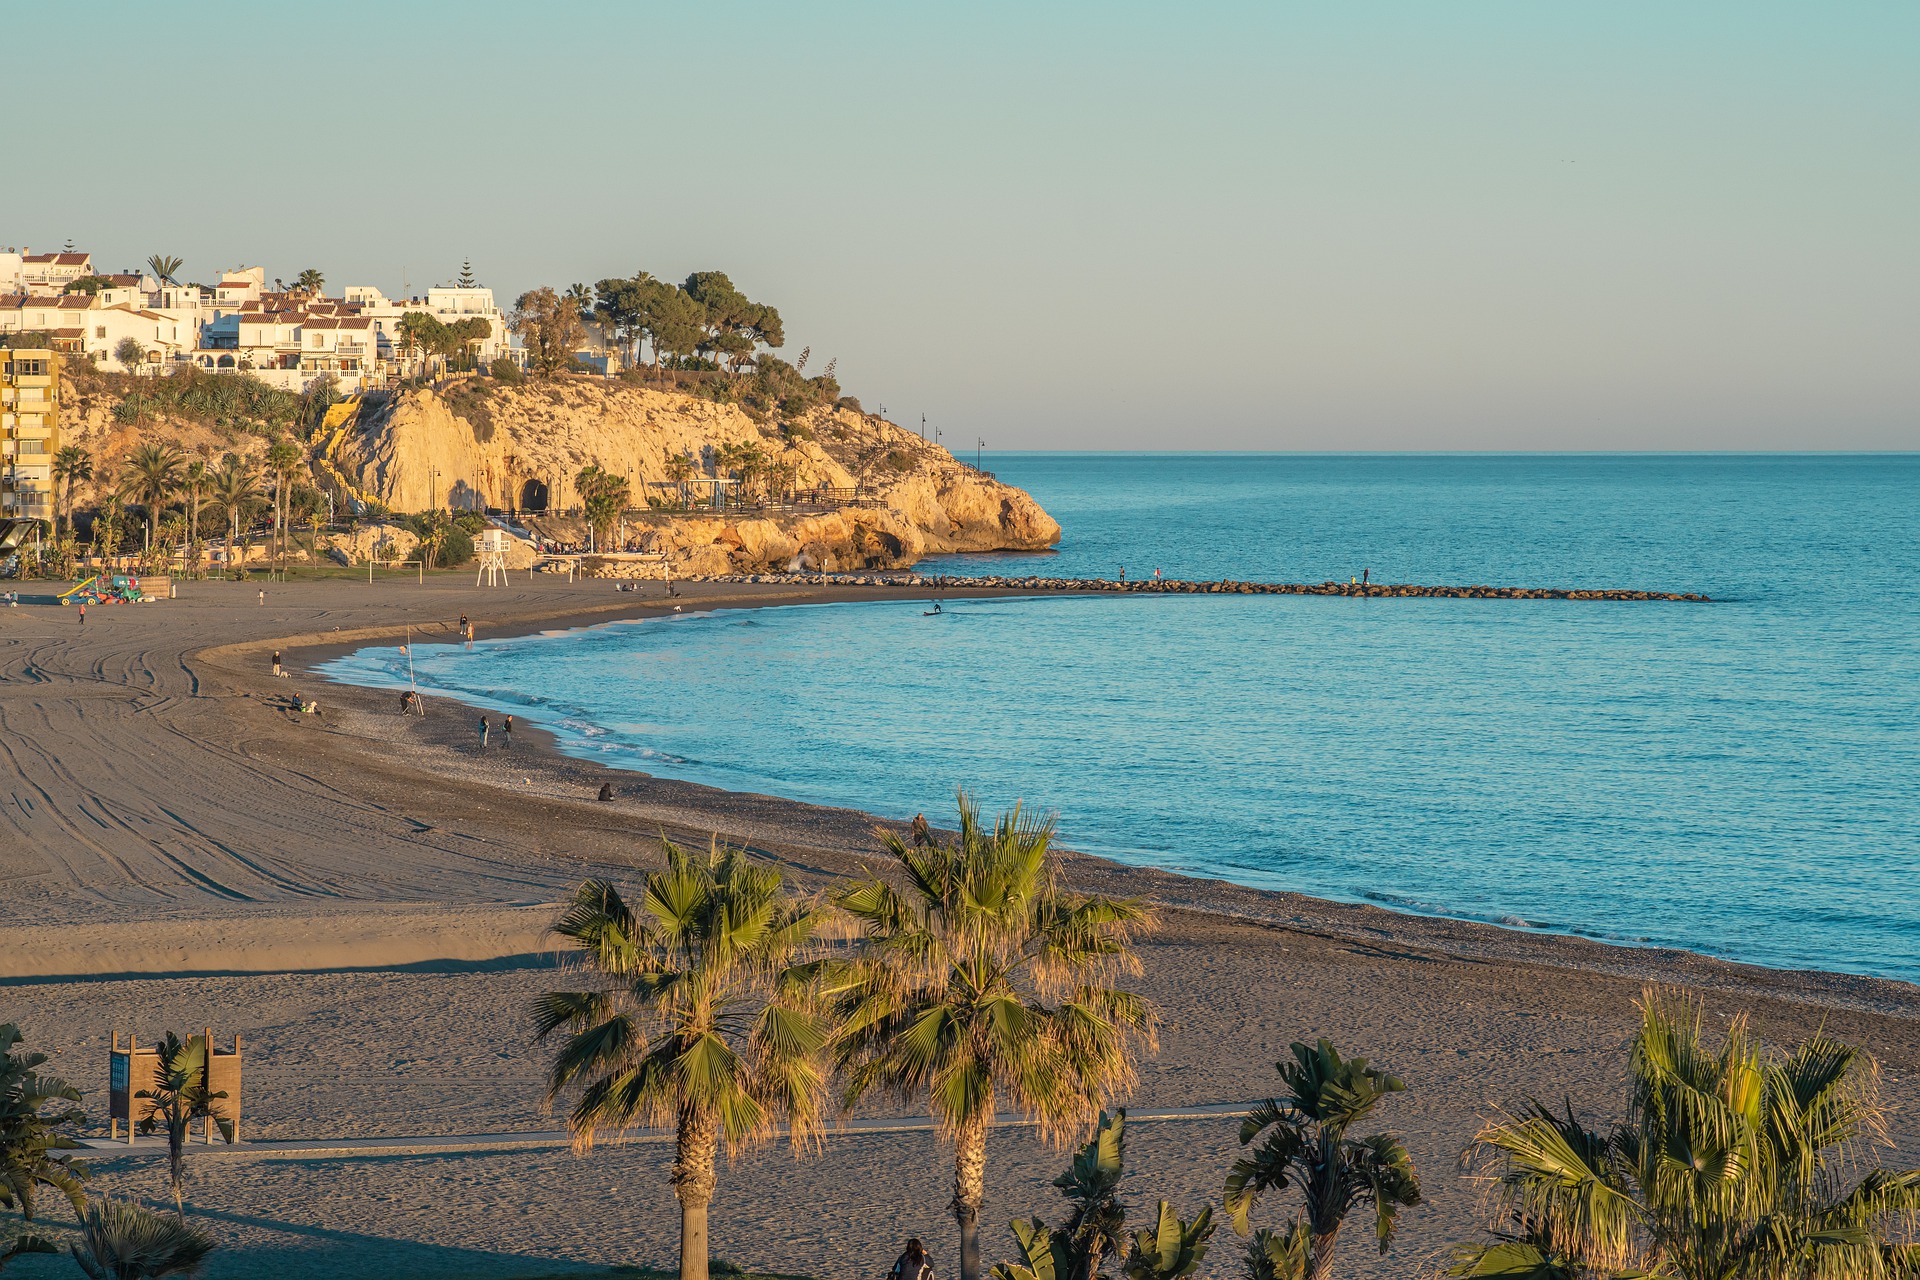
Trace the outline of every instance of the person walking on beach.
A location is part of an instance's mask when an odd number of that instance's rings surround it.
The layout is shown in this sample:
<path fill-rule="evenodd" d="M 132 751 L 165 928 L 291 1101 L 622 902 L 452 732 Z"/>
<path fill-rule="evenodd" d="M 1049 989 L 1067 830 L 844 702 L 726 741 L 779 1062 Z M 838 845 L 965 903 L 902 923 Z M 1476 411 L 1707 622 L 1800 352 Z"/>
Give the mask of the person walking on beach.
<path fill-rule="evenodd" d="M 504 717 L 502 728 L 502 744 L 504 749 L 511 749 L 513 725 L 513 716 L 509 714 Z"/>
<path fill-rule="evenodd" d="M 83 600 L 79 605 L 78 610 L 78 624 L 83 627 L 86 620 L 86 605 Z"/>
<path fill-rule="evenodd" d="M 282 655 L 280 651 L 275 650 L 272 655 L 272 673 L 275 678 L 279 678 L 283 676 L 282 661 Z"/>
<path fill-rule="evenodd" d="M 887 1280 L 933 1280 L 933 1271 L 928 1253 L 918 1238 L 910 1238 L 906 1243 L 904 1251 L 887 1274 Z"/>
<path fill-rule="evenodd" d="M 264 606 L 265 596 L 264 587 L 258 590 L 258 601 L 261 606 Z"/>
<path fill-rule="evenodd" d="M 466 638 L 470 638 L 469 631 L 470 626 L 468 616 L 463 612 L 460 616 L 458 625 L 459 634 Z"/>
<path fill-rule="evenodd" d="M 479 748 L 482 753 L 487 748 L 489 733 L 489 724 L 487 718 L 483 715 L 479 718 L 478 727 Z"/>

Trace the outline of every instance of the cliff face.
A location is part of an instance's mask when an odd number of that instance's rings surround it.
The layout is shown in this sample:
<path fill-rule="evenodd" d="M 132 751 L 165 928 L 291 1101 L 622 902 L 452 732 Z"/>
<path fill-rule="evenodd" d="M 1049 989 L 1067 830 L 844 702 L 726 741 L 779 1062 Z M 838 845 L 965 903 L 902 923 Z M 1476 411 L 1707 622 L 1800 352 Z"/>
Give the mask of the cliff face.
<path fill-rule="evenodd" d="M 691 456 L 697 464 L 696 494 L 708 491 L 697 479 L 717 475 L 716 449 L 754 445 L 794 488 L 862 489 L 878 503 L 820 514 L 731 512 L 642 518 L 679 571 L 702 573 L 806 567 L 831 570 L 903 566 L 929 554 L 960 551 L 1045 549 L 1059 540 L 1060 527 L 1028 494 L 959 464 L 949 452 L 878 418 L 845 410 L 816 409 L 783 431 L 757 423 L 738 408 L 684 394 L 632 387 L 584 378 L 506 386 L 488 380 L 442 393 L 411 391 L 316 440 L 316 473 L 399 511 L 490 506 L 528 511 L 578 506 L 574 477 L 589 464 L 628 478 L 635 508 L 676 494 L 668 460 Z M 561 523 L 548 521 L 549 537 L 568 537 Z"/>

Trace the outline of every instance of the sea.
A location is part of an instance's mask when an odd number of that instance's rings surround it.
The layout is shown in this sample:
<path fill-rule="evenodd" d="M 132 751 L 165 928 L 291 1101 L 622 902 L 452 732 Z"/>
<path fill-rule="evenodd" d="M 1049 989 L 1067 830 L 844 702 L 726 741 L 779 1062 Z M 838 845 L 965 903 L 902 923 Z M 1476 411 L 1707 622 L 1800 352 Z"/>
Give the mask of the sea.
<path fill-rule="evenodd" d="M 697 613 L 463 646 L 415 644 L 411 658 L 424 691 L 543 724 L 569 753 L 617 768 L 886 814 L 948 819 L 963 787 L 990 813 L 1018 804 L 1056 814 L 1065 845 L 1125 862 L 1414 913 L 1692 951 L 1741 962 L 1920 979 L 1920 455 L 1392 455 L 1019 453 L 987 456 L 989 470 L 1032 493 L 1066 530 L 1056 552 L 940 557 L 923 573 L 1319 580 L 1705 592 L 1713 603 L 1228 596 L 969 599 L 956 583 L 936 617 L 918 600 Z M 388 688 L 407 680 L 405 655 L 382 646 L 331 663 L 334 678 Z"/>

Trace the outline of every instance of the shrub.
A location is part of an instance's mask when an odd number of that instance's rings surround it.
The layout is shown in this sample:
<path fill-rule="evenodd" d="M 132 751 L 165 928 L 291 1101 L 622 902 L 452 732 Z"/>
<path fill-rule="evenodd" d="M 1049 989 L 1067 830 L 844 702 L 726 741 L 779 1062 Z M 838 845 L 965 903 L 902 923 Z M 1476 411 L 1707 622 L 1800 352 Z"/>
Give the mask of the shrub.
<path fill-rule="evenodd" d="M 492 377 L 497 380 L 512 385 L 525 381 L 525 374 L 512 359 L 502 356 L 493 361 L 489 370 Z"/>

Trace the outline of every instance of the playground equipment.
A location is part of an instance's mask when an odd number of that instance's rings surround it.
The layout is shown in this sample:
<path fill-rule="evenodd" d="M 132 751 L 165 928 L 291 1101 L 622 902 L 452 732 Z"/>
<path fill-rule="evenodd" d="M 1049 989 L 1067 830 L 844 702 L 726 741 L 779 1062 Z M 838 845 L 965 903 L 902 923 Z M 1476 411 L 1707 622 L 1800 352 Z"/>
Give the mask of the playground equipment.
<path fill-rule="evenodd" d="M 117 1031 L 111 1037 L 109 1102 L 110 1140 L 118 1141 L 120 1123 L 127 1123 L 126 1140 L 130 1146 L 134 1140 L 137 1118 L 146 1110 L 137 1093 L 153 1088 L 159 1060 L 155 1047 L 140 1048 L 134 1035 L 130 1034 L 123 1051 Z M 205 1142 L 211 1146 L 217 1126 L 228 1145 L 240 1141 L 242 1040 L 236 1032 L 231 1050 L 221 1050 L 213 1045 L 210 1029 L 203 1029 L 202 1033 L 187 1040 L 190 1050 L 197 1040 L 204 1048 L 202 1080 L 191 1083 L 204 1083 L 211 1091 L 226 1093 L 215 1105 L 220 1115 L 206 1117 Z"/>
<path fill-rule="evenodd" d="M 58 594 L 61 605 L 72 604 L 101 605 L 105 604 L 150 602 L 163 597 L 157 594 L 151 594 L 143 587 L 141 578 L 130 575 L 95 575 L 85 578 L 68 591 Z M 164 579 L 157 582 L 149 577 L 146 587 L 164 593 L 169 585 Z"/>

